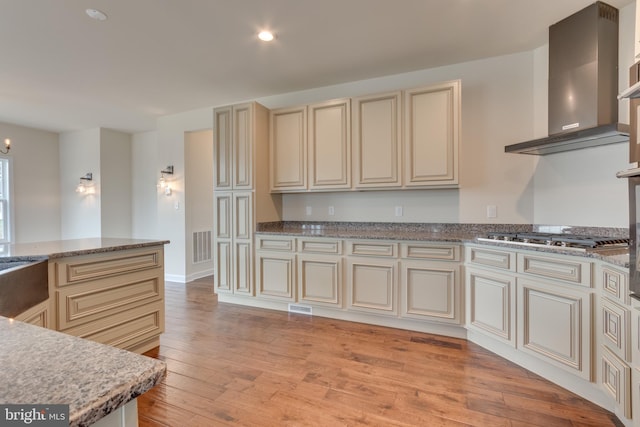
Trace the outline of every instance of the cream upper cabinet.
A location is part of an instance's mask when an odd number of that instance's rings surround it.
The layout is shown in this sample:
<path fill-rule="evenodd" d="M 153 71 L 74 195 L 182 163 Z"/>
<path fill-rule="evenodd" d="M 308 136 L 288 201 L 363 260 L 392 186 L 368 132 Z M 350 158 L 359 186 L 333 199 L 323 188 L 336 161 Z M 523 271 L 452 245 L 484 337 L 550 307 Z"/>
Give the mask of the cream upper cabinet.
<path fill-rule="evenodd" d="M 351 185 L 351 111 L 349 99 L 341 99 L 308 106 L 308 181 L 310 190 L 341 189 L 349 189 Z"/>
<path fill-rule="evenodd" d="M 404 154 L 405 158 L 404 167 L 404 186 L 409 187 L 458 186 L 458 158 L 460 126 L 460 85 L 460 81 L 452 81 L 445 83 L 404 91 L 404 125 L 405 129 L 404 138 Z"/>
<path fill-rule="evenodd" d="M 266 134 L 266 120 L 256 120 L 257 115 L 265 116 L 267 112 L 266 108 L 256 103 L 238 104 L 214 109 L 214 130 L 215 189 L 220 190 L 249 190 L 255 187 L 253 172 L 254 168 L 254 153 L 256 145 L 267 144 L 259 137 Z"/>
<path fill-rule="evenodd" d="M 389 93 L 361 97 L 352 99 L 352 113 L 353 125 L 352 129 L 353 173 L 353 186 L 357 188 L 378 187 L 399 187 L 401 183 L 402 158 L 401 153 L 402 131 L 402 96 L 400 91 Z"/>
<path fill-rule="evenodd" d="M 395 188 L 403 189 L 426 188 L 454 188 L 458 186 L 461 91 L 461 82 L 457 80 L 418 88 L 346 99 L 339 99 L 311 105 L 271 111 L 271 137 L 270 142 L 271 192 L 336 191 Z"/>
<path fill-rule="evenodd" d="M 270 133 L 270 186 L 272 192 L 281 192 L 305 190 L 307 186 L 306 164 L 307 160 L 307 109 L 305 105 L 301 107 L 273 110 L 269 113 L 271 126 Z"/>

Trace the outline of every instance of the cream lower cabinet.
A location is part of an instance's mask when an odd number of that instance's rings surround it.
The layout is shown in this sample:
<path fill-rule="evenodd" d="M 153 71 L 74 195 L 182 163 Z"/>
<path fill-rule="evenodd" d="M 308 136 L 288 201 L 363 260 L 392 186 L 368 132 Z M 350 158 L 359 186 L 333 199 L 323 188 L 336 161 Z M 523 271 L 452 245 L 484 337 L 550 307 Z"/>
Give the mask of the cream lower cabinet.
<path fill-rule="evenodd" d="M 516 344 L 516 280 L 514 275 L 476 268 L 466 268 L 466 317 L 467 327 L 500 340 L 515 348 Z"/>
<path fill-rule="evenodd" d="M 51 318 L 51 312 L 50 301 L 49 299 L 36 305 L 32 307 L 26 311 L 15 316 L 15 321 L 16 320 L 42 327 L 50 329 L 54 329 L 52 325 Z"/>
<path fill-rule="evenodd" d="M 298 301 L 305 304 L 339 308 L 343 308 L 343 276 L 342 241 L 334 239 L 324 239 L 302 238 L 298 240 L 297 273 Z"/>
<path fill-rule="evenodd" d="M 490 248 L 470 245 L 466 249 L 466 259 L 467 263 L 465 284 L 466 288 L 466 322 L 467 328 L 499 340 L 515 348 L 516 344 L 516 252 L 496 247 Z"/>
<path fill-rule="evenodd" d="M 631 365 L 633 349 L 632 340 L 632 312 L 628 290 L 628 271 L 602 262 L 597 262 L 595 273 L 595 282 L 600 294 L 597 306 L 596 329 L 598 343 L 596 355 L 598 383 L 604 392 L 609 396 L 616 407 L 616 412 L 619 417 L 632 418 L 632 370 Z M 640 418 L 640 414 L 635 418 Z"/>
<path fill-rule="evenodd" d="M 347 271 L 348 309 L 373 313 L 396 316 L 398 312 L 398 276 L 397 243 L 368 241 L 348 241 Z"/>
<path fill-rule="evenodd" d="M 577 375 L 588 381 L 593 381 L 593 362 L 592 357 L 593 331 L 592 324 L 594 315 L 595 293 L 592 287 L 594 266 L 592 262 L 585 258 L 571 256 L 522 251 L 517 253 L 517 310 L 518 314 L 517 343 L 518 349 Z"/>
<path fill-rule="evenodd" d="M 411 242 L 401 244 L 400 280 L 401 310 L 401 316 L 457 324 L 462 324 L 462 294 L 459 263 L 460 259 L 460 245 L 431 243 Z"/>
<path fill-rule="evenodd" d="M 126 250 L 109 253 L 74 256 L 50 260 L 49 266 L 50 296 L 54 299 L 55 309 L 55 329 L 72 335 L 129 350 L 141 353 L 159 345 L 159 336 L 164 330 L 164 252 L 162 246 L 146 248 Z"/>
<path fill-rule="evenodd" d="M 296 278 L 295 274 L 296 268 L 295 239 L 291 238 L 265 237 L 257 238 L 257 248 L 255 256 L 256 280 L 257 296 L 262 298 L 293 302 L 296 298 Z"/>
<path fill-rule="evenodd" d="M 567 370 L 589 381 L 592 380 L 591 350 L 592 340 L 591 332 L 593 293 L 587 289 L 583 290 L 552 282 L 519 277 L 517 281 L 517 296 L 518 324 L 517 333 L 518 349 L 563 369 Z"/>
<path fill-rule="evenodd" d="M 214 282 L 216 292 L 223 292 L 249 296 L 253 295 L 253 245 L 252 241 L 253 235 L 253 192 L 217 192 L 214 196 L 214 212 L 215 216 L 214 225 L 214 257 L 216 265 L 216 271 Z"/>

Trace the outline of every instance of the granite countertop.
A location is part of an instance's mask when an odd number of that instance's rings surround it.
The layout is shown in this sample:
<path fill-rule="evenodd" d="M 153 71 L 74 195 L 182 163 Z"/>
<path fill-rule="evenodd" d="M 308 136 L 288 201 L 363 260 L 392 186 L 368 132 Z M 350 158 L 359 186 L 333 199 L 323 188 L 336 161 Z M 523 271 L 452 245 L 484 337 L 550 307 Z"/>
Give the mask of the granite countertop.
<path fill-rule="evenodd" d="M 602 236 L 628 237 L 628 229 L 618 228 L 566 226 L 520 224 L 475 224 L 437 223 L 377 223 L 355 222 L 314 222 L 283 221 L 258 224 L 256 234 L 263 235 L 285 235 L 303 237 L 316 237 L 339 238 L 445 242 L 465 244 L 470 243 L 498 246 L 513 249 L 530 250 L 542 252 L 585 257 L 604 260 L 612 264 L 628 268 L 628 249 L 604 250 L 589 250 L 585 252 L 579 252 L 553 247 L 518 247 L 502 242 L 490 242 L 478 241 L 477 237 L 485 237 L 490 231 L 517 232 L 537 231 L 544 232 L 569 232 L 575 234 L 586 234 Z"/>
<path fill-rule="evenodd" d="M 10 244 L 0 245 L 0 257 L 6 258 L 7 257 L 15 258 L 24 257 L 45 256 L 49 258 L 59 258 L 68 256 L 72 256 L 92 254 L 147 247 L 171 243 L 167 240 L 151 240 L 120 238 L 87 238 L 83 239 L 76 239 L 62 240 L 28 243 Z"/>
<path fill-rule="evenodd" d="M 71 427 L 90 425 L 147 391 L 159 383 L 166 373 L 166 364 L 161 361 L 69 335 L 0 317 L 0 403 L 5 404 L 69 404 L 69 421 Z"/>

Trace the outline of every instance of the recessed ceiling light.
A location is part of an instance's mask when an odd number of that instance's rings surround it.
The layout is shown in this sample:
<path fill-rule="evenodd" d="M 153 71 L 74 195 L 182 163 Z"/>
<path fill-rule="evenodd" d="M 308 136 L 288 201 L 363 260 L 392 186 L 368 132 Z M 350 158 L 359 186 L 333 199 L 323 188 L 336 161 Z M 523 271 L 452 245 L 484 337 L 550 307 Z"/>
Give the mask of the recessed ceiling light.
<path fill-rule="evenodd" d="M 261 31 L 258 35 L 258 37 L 260 40 L 268 42 L 268 41 L 272 41 L 275 37 L 273 33 L 265 30 L 266 31 Z"/>
<path fill-rule="evenodd" d="M 86 9 L 86 14 L 91 18 L 100 21 L 104 21 L 107 19 L 107 15 L 101 11 L 96 9 L 94 9 L 88 8 L 90 9 Z"/>

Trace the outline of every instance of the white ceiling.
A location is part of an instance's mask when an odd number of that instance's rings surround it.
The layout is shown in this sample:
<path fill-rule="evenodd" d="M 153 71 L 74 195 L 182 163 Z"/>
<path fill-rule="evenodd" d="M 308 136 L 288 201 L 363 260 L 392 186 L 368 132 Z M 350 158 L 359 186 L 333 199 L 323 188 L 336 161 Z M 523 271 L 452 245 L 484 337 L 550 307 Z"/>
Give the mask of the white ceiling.
<path fill-rule="evenodd" d="M 102 127 L 131 132 L 153 130 L 158 116 L 277 94 L 450 64 L 533 49 L 546 43 L 548 26 L 592 3 L 590 0 L 0 0 L 0 121 L 59 132 Z M 263 27 L 276 31 L 277 39 L 267 46 L 255 36 Z M 86 8 L 96 8 L 108 14 L 108 21 L 101 22 L 90 19 L 85 13 Z M 609 4 L 621 8 L 633 0 L 608 0 Z"/>

